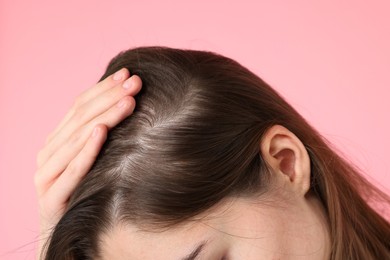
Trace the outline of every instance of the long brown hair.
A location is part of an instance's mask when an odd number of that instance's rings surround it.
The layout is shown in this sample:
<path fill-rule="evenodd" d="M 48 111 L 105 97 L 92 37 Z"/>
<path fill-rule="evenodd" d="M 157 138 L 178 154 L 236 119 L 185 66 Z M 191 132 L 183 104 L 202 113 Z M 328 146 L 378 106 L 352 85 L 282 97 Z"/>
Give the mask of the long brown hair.
<path fill-rule="evenodd" d="M 262 158 L 259 145 L 263 135 L 268 128 L 276 124 L 282 125 L 295 134 L 307 148 L 311 162 L 311 188 L 323 203 L 330 223 L 331 241 L 331 259 L 390 259 L 390 224 L 368 204 L 369 200 L 380 200 L 389 206 L 390 198 L 366 180 L 355 167 L 335 151 L 327 140 L 323 137 L 279 94 L 259 77 L 237 62 L 214 52 L 178 49 L 158 46 L 132 48 L 120 53 L 111 60 L 104 74 L 99 81 L 123 67 L 142 78 L 143 86 L 141 92 L 135 97 L 136 107 L 133 114 L 109 132 L 107 140 L 91 170 L 81 182 L 70 199 L 67 210 L 53 231 L 47 245 L 46 259 L 92 259 L 99 254 L 98 235 L 107 231 L 118 221 L 128 221 L 137 225 L 159 228 L 168 228 L 195 217 L 228 197 L 251 195 L 264 192 L 269 188 L 269 169 Z"/>

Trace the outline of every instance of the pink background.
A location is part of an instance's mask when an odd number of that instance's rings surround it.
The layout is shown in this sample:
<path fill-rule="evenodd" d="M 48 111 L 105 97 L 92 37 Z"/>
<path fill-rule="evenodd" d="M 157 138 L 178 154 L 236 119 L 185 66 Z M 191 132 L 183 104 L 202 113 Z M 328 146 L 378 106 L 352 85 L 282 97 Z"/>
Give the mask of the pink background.
<path fill-rule="evenodd" d="M 158 45 L 215 51 L 232 58 L 251 69 L 280 92 L 327 138 L 368 174 L 369 179 L 390 193 L 389 164 L 390 130 L 389 116 L 390 106 L 390 34 L 389 1 L 358 1 L 354 0 L 326 1 L 207 1 L 42 1 L 0 0 L 0 7 L 0 201 L 0 259 L 32 259 L 35 255 L 35 239 L 38 234 L 38 217 L 33 178 L 36 168 L 36 156 L 48 133 L 52 131 L 68 110 L 75 97 L 99 79 L 109 60 L 121 50 L 143 45 Z"/>

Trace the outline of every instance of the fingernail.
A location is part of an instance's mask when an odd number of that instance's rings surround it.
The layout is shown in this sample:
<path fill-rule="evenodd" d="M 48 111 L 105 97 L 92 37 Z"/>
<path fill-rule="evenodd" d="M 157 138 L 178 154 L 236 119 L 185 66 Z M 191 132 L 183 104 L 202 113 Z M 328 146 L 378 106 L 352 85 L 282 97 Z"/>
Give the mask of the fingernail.
<path fill-rule="evenodd" d="M 126 100 L 122 99 L 122 100 L 118 102 L 117 106 L 120 107 L 120 108 L 125 106 L 126 104 Z"/>
<path fill-rule="evenodd" d="M 113 80 L 114 79 L 116 81 L 118 81 L 122 79 L 123 77 L 123 69 L 122 69 L 118 71 L 114 74 Z"/>
<path fill-rule="evenodd" d="M 132 77 L 129 78 L 124 82 L 122 86 L 123 86 L 124 89 L 129 89 L 133 84 Z"/>
<path fill-rule="evenodd" d="M 97 127 L 95 127 L 92 134 L 92 137 L 96 137 L 99 131 L 99 128 Z"/>

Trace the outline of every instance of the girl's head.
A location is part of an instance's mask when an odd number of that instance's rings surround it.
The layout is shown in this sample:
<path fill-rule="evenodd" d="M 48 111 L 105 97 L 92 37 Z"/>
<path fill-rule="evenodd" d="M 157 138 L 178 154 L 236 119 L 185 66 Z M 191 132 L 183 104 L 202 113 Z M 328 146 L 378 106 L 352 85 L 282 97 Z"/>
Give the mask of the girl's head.
<path fill-rule="evenodd" d="M 133 114 L 110 131 L 107 139 L 93 167 L 80 184 L 71 198 L 66 212 L 53 231 L 47 250 L 46 259 L 194 259 L 196 254 L 203 259 L 270 259 L 275 256 L 284 259 L 366 259 L 389 257 L 390 225 L 367 205 L 366 200 L 373 197 L 388 198 L 359 175 L 357 170 L 334 152 L 324 138 L 303 119 L 279 94 L 260 78 L 234 60 L 212 52 L 176 49 L 164 47 L 139 47 L 120 53 L 110 63 L 101 80 L 123 67 L 142 78 L 142 91 L 135 97 L 136 107 Z"/>

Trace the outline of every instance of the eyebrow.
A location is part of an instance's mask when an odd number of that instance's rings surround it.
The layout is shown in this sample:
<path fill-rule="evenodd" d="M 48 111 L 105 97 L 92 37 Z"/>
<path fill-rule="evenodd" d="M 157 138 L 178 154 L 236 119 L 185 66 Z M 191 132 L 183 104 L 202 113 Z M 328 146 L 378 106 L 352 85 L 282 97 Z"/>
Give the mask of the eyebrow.
<path fill-rule="evenodd" d="M 195 248 L 194 249 L 190 254 L 180 259 L 181 260 L 196 260 L 197 256 L 200 254 L 204 247 L 207 243 L 207 240 L 206 240 L 204 241 L 203 241 Z"/>

